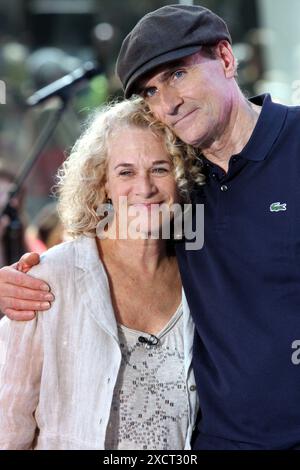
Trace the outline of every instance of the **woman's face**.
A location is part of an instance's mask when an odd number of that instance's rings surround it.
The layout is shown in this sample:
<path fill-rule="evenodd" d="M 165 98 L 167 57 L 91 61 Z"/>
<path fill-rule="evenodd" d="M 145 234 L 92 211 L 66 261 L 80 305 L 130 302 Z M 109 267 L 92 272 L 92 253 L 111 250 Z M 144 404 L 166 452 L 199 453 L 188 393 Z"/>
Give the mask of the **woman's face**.
<path fill-rule="evenodd" d="M 125 208 L 127 216 L 126 226 L 135 219 L 139 222 L 138 229 L 145 239 L 147 234 L 152 234 L 158 230 L 166 219 L 159 214 L 162 209 L 170 211 L 172 204 L 179 203 L 180 199 L 173 173 L 173 165 L 161 138 L 157 137 L 149 130 L 129 126 L 116 133 L 109 141 L 108 164 L 106 189 L 107 195 L 112 201 L 116 215 L 116 219 L 119 229 L 125 230 L 121 226 L 124 221 L 124 212 L 121 210 Z"/>

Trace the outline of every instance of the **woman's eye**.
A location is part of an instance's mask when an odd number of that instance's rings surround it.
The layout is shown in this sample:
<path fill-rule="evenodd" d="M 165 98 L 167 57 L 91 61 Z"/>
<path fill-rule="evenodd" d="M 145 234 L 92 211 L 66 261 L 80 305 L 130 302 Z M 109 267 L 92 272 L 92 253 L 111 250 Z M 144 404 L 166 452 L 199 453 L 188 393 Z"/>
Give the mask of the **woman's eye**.
<path fill-rule="evenodd" d="M 168 169 L 164 168 L 154 168 L 153 171 L 155 173 L 161 174 L 168 173 Z"/>
<path fill-rule="evenodd" d="M 128 176 L 132 175 L 133 172 L 128 170 L 125 170 L 121 172 L 118 174 L 121 176 Z"/>

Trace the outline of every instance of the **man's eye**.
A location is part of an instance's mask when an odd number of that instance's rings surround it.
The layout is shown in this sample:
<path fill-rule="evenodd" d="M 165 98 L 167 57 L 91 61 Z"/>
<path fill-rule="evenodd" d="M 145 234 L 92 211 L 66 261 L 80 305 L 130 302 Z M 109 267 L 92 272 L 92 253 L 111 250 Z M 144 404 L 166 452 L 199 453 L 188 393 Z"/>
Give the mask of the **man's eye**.
<path fill-rule="evenodd" d="M 150 98 L 154 96 L 156 92 L 156 88 L 155 87 L 151 87 L 151 88 L 146 89 L 144 93 L 144 97 L 146 98 Z"/>
<path fill-rule="evenodd" d="M 174 79 L 178 79 L 183 77 L 185 73 L 186 72 L 182 70 L 178 70 L 173 73 L 173 77 Z"/>

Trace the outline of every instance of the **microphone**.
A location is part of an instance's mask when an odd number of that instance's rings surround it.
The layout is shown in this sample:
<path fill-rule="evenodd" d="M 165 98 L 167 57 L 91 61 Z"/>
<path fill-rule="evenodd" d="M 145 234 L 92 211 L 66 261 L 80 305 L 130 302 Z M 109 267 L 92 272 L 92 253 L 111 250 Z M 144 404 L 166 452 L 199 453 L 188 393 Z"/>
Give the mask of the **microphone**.
<path fill-rule="evenodd" d="M 149 346 L 156 346 L 159 342 L 160 340 L 156 336 L 151 334 L 149 339 L 143 336 L 139 336 L 138 340 L 140 343 L 147 344 Z"/>
<path fill-rule="evenodd" d="M 83 66 L 76 69 L 72 72 L 68 74 L 46 86 L 42 88 L 29 97 L 26 102 L 28 106 L 35 106 L 55 96 L 57 96 L 64 99 L 66 95 L 70 90 L 71 88 L 80 83 L 92 79 L 93 77 L 102 73 L 102 69 L 93 62 L 86 62 Z"/>

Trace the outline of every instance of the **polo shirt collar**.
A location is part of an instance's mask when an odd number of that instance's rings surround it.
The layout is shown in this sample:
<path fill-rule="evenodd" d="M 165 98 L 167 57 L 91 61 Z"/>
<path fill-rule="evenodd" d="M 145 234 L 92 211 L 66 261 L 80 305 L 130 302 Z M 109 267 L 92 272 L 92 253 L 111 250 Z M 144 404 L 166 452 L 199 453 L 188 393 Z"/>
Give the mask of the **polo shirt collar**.
<path fill-rule="evenodd" d="M 253 132 L 248 142 L 241 152 L 237 156 L 248 160 L 257 161 L 262 161 L 267 157 L 274 143 L 278 137 L 283 127 L 287 115 L 288 109 L 287 107 L 277 103 L 273 103 L 269 94 L 264 94 L 251 98 L 249 101 L 257 105 L 262 107 L 262 109 Z"/>
<path fill-rule="evenodd" d="M 233 155 L 235 158 L 241 157 L 247 160 L 254 161 L 262 161 L 267 157 L 282 129 L 288 112 L 288 107 L 277 103 L 273 103 L 270 94 L 262 94 L 249 99 L 250 102 L 262 107 L 262 109 L 255 127 L 251 136 L 247 144 L 239 154 Z M 203 154 L 200 157 L 207 171 L 215 166 L 212 162 L 210 162 Z"/>

